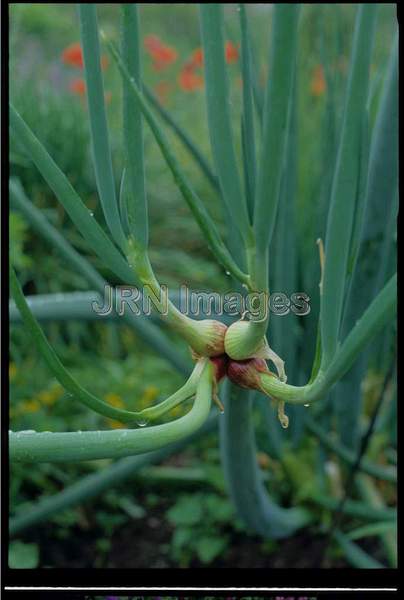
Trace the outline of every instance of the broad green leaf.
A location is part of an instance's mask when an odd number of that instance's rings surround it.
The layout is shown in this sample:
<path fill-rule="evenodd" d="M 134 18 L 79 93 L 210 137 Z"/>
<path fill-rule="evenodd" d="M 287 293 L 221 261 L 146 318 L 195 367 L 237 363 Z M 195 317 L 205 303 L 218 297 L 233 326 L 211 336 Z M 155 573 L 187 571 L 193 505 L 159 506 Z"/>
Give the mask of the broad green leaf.
<path fill-rule="evenodd" d="M 39 549 L 37 544 L 33 543 L 27 543 L 17 540 L 15 541 L 11 541 L 8 552 L 8 565 L 10 569 L 34 569 L 38 567 L 39 563 Z"/>
<path fill-rule="evenodd" d="M 196 551 L 201 562 L 207 564 L 211 563 L 214 559 L 224 552 L 226 548 L 228 541 L 224 536 L 223 533 L 220 537 L 216 536 L 203 536 L 199 537 L 196 543 Z"/>

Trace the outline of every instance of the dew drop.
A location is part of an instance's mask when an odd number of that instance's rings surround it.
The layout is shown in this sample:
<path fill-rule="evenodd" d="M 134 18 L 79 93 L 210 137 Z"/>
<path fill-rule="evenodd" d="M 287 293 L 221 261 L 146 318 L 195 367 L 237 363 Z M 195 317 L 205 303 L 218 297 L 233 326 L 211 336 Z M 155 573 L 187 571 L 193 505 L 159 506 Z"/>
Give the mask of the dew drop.
<path fill-rule="evenodd" d="M 229 276 L 230 276 L 230 273 L 227 269 L 226 271 L 226 275 Z"/>
<path fill-rule="evenodd" d="M 148 423 L 148 421 L 146 420 L 137 420 L 136 423 L 138 427 L 145 427 Z"/>
<path fill-rule="evenodd" d="M 304 404 L 304 407 L 309 407 L 310 405 L 311 404 L 308 403 Z"/>

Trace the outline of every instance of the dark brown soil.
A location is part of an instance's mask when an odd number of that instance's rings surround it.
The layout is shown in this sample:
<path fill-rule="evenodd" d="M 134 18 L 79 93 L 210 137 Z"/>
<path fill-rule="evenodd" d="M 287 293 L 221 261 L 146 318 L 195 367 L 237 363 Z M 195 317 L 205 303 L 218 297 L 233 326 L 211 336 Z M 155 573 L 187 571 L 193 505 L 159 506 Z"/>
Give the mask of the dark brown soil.
<path fill-rule="evenodd" d="M 169 555 L 168 549 L 173 530 L 165 518 L 165 506 L 162 502 L 143 519 L 131 521 L 129 526 L 120 527 L 112 534 L 110 550 L 102 555 L 96 545 L 96 540 L 104 534 L 91 526 L 91 513 L 89 516 L 89 528 L 78 527 L 70 530 L 65 540 L 55 536 L 55 528 L 50 524 L 44 524 L 22 536 L 23 541 L 39 543 L 41 558 L 40 567 L 73 568 L 174 568 L 179 566 Z M 213 567 L 218 568 L 317 568 L 323 559 L 323 538 L 309 531 L 302 532 L 291 538 L 277 542 L 276 549 L 272 552 L 266 551 L 262 538 L 232 531 L 229 545 L 223 555 L 207 566 L 195 558 L 188 567 L 197 568 Z M 345 559 L 334 559 L 325 561 L 323 567 L 328 568 L 350 567 Z"/>

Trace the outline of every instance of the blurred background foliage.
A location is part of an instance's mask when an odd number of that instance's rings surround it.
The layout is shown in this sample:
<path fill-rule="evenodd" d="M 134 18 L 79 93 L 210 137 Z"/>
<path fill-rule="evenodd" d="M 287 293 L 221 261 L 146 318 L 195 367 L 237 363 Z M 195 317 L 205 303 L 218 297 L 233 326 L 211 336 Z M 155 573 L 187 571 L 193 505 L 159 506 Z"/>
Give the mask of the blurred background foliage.
<path fill-rule="evenodd" d="M 164 462 L 163 466 L 147 467 L 136 475 L 135 480 L 112 489 L 99 498 L 61 512 L 39 528 L 26 531 L 10 544 L 13 566 L 79 567 L 258 566 L 316 566 L 316 528 L 285 541 L 263 541 L 245 532 L 226 496 L 221 468 L 216 431 Z M 81 70 L 63 60 L 63 53 L 80 38 L 75 4 L 10 4 L 10 94 L 16 107 L 98 219 L 102 222 L 91 158 L 87 111 L 80 83 Z M 306 276 L 300 286 L 312 299 L 312 312 L 305 317 L 305 331 L 315 331 L 318 315 L 318 252 L 315 241 L 324 232 L 325 216 L 317 213 L 323 196 L 329 194 L 335 142 L 340 125 L 355 16 L 355 5 L 306 5 L 302 7 L 299 37 L 297 84 L 299 102 L 298 169 L 296 217 L 299 221 L 299 261 Z M 86 387 L 113 404 L 139 410 L 178 388 L 182 379 L 165 361 L 153 354 L 128 326 L 74 321 L 43 323 L 46 334 L 71 373 Z M 151 260 L 161 281 L 174 288 L 184 283 L 195 289 L 224 292 L 229 286 L 228 278 L 212 257 L 187 207 L 182 201 L 149 130 L 145 127 L 145 150 L 151 238 Z M 143 40 L 155 35 L 177 58 L 159 69 L 145 47 L 142 53 L 143 80 L 164 106 L 198 144 L 211 162 L 202 80 L 184 82 L 184 72 L 200 43 L 197 5 L 180 4 L 140 4 L 140 18 Z M 12 326 L 10 353 L 10 429 L 73 430 L 121 426 L 75 405 L 71 408 L 67 396 L 38 356 L 31 352 L 31 343 L 21 326 Z M 256 415 L 260 465 L 276 499 L 284 505 L 305 501 L 321 514 L 320 527 L 328 526 L 331 511 L 315 502 L 313 490 L 330 491 L 337 497 L 341 494 L 341 467 L 330 455 L 327 481 L 318 473 L 317 439 L 306 435 L 295 449 L 288 441 L 281 457 L 277 456 L 259 411 Z M 20 214 L 12 210 L 10 220 L 11 249 L 26 296 L 89 289 L 83 277 L 66 266 L 57 254 L 31 229 Z M 10 483 L 11 512 L 43 496 L 55 493 L 83 475 L 102 468 L 109 460 L 91 463 L 58 465 L 13 465 Z M 11 175 L 19 178 L 30 199 L 80 252 L 103 273 L 103 266 L 89 250 L 39 174 L 12 138 L 10 142 Z M 394 4 L 380 5 L 371 72 L 371 119 L 374 119 L 396 23 Z M 118 72 L 109 64 L 104 72 L 110 133 L 117 188 L 122 170 L 121 85 Z M 226 5 L 226 38 L 235 51 L 229 63 L 234 131 L 240 148 L 241 79 L 237 48 L 240 38 L 236 4 Z M 271 5 L 248 5 L 250 24 L 262 87 L 266 81 Z M 171 130 L 165 130 L 193 186 L 219 222 L 221 217 L 215 193 Z M 119 32 L 119 7 L 111 4 L 99 4 L 99 26 L 117 40 Z M 373 437 L 368 456 L 395 464 L 395 447 L 387 448 L 382 430 Z M 364 390 L 366 419 L 382 382 L 377 374 L 370 373 Z M 395 486 L 388 482 L 376 481 L 377 492 L 387 507 L 395 504 Z M 365 547 L 375 557 L 385 562 L 385 552 L 378 536 L 367 538 Z M 330 566 L 346 566 L 349 562 L 339 548 L 330 552 Z M 315 337 L 310 336 L 301 343 L 310 365 Z M 290 327 L 291 315 L 282 318 L 285 331 Z"/>

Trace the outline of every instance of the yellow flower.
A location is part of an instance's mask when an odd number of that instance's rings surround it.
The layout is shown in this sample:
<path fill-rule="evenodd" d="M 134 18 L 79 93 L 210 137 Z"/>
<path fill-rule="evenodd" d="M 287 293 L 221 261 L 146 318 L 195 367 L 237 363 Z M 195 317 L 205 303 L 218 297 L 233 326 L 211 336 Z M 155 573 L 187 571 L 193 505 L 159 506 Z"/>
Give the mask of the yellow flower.
<path fill-rule="evenodd" d="M 41 406 L 40 402 L 36 399 L 32 399 L 34 400 L 28 400 L 21 403 L 21 412 L 36 412 L 40 410 Z"/>
<path fill-rule="evenodd" d="M 124 407 L 124 403 L 122 399 L 118 394 L 114 393 L 109 393 L 105 396 L 105 400 L 110 404 L 115 407 L 119 408 L 123 408 Z"/>
<path fill-rule="evenodd" d="M 160 389 L 155 386 L 152 385 L 145 388 L 142 398 L 142 400 L 149 402 L 153 401 L 158 395 L 159 394 L 159 390 Z"/>
<path fill-rule="evenodd" d="M 15 363 L 14 362 L 10 362 L 9 365 L 9 377 L 10 381 L 13 381 L 15 379 L 17 372 L 17 368 Z"/>
<path fill-rule="evenodd" d="M 37 399 L 42 403 L 46 405 L 50 405 L 54 404 L 57 399 L 63 394 L 63 388 L 57 384 L 50 389 L 41 391 L 37 396 Z"/>
<path fill-rule="evenodd" d="M 124 428 L 125 426 L 126 425 L 116 420 L 109 420 L 109 422 L 110 426 L 114 429 Z"/>
<path fill-rule="evenodd" d="M 176 417 L 182 416 L 184 413 L 184 408 L 182 404 L 180 404 L 170 411 L 171 416 Z"/>

